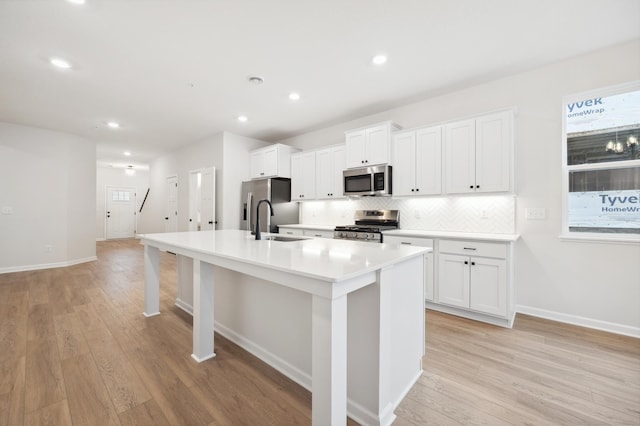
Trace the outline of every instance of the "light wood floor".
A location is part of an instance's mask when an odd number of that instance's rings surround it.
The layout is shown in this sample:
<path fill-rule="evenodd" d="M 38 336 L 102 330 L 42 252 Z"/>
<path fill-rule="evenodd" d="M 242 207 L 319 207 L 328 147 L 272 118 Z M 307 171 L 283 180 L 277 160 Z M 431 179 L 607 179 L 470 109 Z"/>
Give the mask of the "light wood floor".
<path fill-rule="evenodd" d="M 225 339 L 216 336 L 216 358 L 198 365 L 191 358 L 191 318 L 175 307 L 175 257 L 169 254 L 161 254 L 161 316 L 143 317 L 142 266 L 142 247 L 134 240 L 98 243 L 98 261 L 66 268 L 0 275 L 0 425 L 215 425 L 279 425 L 310 424 L 310 393 Z M 519 315 L 512 331 L 429 311 L 427 315 L 427 349 L 423 375 L 396 411 L 396 425 L 515 424 L 640 425 L 640 340 L 629 338 Z"/>

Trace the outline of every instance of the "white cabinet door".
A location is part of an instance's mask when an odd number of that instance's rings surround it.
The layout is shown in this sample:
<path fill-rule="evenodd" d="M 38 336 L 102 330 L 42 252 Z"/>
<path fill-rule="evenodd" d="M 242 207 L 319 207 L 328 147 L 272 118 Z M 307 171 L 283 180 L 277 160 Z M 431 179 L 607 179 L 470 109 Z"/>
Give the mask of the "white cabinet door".
<path fill-rule="evenodd" d="M 347 168 L 363 167 L 365 165 L 366 149 L 366 136 L 365 129 L 364 129 L 346 133 L 346 158 Z"/>
<path fill-rule="evenodd" d="M 313 237 L 318 238 L 327 238 L 332 239 L 334 235 L 333 231 L 329 231 L 312 229 L 304 229 L 303 234 L 305 236 Z"/>
<path fill-rule="evenodd" d="M 370 166 L 372 165 L 385 164 L 389 163 L 390 128 L 388 124 L 385 124 L 365 129 L 366 143 L 365 152 L 366 156 L 365 161 L 365 165 Z"/>
<path fill-rule="evenodd" d="M 470 302 L 469 307 L 475 310 L 494 315 L 506 316 L 507 312 L 507 284 L 506 261 L 497 259 L 479 258 L 471 257 L 470 262 L 471 275 L 470 278 Z"/>
<path fill-rule="evenodd" d="M 343 177 L 343 172 L 346 167 L 345 146 L 338 146 L 332 148 L 332 163 L 333 167 L 332 174 L 332 189 L 330 193 L 330 198 L 344 198 Z"/>
<path fill-rule="evenodd" d="M 404 132 L 399 134 L 395 134 L 392 141 L 393 153 L 393 194 L 397 196 L 415 195 L 416 183 L 416 151 L 415 147 L 416 137 L 416 132 Z"/>
<path fill-rule="evenodd" d="M 343 192 L 342 178 L 345 167 L 345 146 L 337 146 L 317 151 L 316 152 L 316 199 L 334 199 L 344 197 Z"/>
<path fill-rule="evenodd" d="M 291 170 L 292 174 L 291 183 L 291 199 L 296 201 L 311 200 L 315 199 L 315 178 L 316 162 L 315 152 L 308 153 L 302 153 L 291 155 Z"/>
<path fill-rule="evenodd" d="M 446 178 L 445 183 L 446 193 L 470 193 L 475 192 L 475 151 L 476 147 L 475 138 L 475 120 L 469 120 L 458 122 L 445 125 L 445 174 Z"/>
<path fill-rule="evenodd" d="M 469 308 L 469 276 L 470 270 L 468 257 L 448 254 L 439 254 L 438 259 L 438 302 L 444 304 L 465 308 Z"/>
<path fill-rule="evenodd" d="M 270 147 L 254 151 L 250 154 L 250 166 L 251 178 L 263 178 L 277 176 L 278 172 L 278 151 L 277 147 Z"/>
<path fill-rule="evenodd" d="M 476 192 L 493 192 L 508 191 L 510 187 L 511 152 L 510 148 L 512 112 L 508 111 L 478 118 L 476 122 Z"/>
<path fill-rule="evenodd" d="M 434 253 L 432 252 L 425 255 L 424 286 L 424 294 L 425 300 L 434 301 Z M 429 238 L 413 237 L 404 237 L 392 235 L 384 235 L 383 239 L 383 243 L 421 246 L 422 247 L 434 247 L 434 240 Z"/>
<path fill-rule="evenodd" d="M 430 195 L 441 194 L 442 190 L 442 128 L 439 126 L 416 130 L 415 145 L 415 195 Z"/>

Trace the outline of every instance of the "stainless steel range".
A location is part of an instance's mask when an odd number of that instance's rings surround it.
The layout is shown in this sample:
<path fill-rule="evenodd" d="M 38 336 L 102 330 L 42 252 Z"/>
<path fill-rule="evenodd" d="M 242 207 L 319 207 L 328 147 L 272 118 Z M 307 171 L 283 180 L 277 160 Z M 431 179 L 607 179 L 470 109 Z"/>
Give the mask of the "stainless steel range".
<path fill-rule="evenodd" d="M 399 228 L 399 210 L 356 210 L 355 215 L 355 225 L 337 226 L 334 230 L 334 239 L 341 239 L 362 241 L 375 242 L 379 243 L 383 241 L 383 236 L 382 231 Z"/>

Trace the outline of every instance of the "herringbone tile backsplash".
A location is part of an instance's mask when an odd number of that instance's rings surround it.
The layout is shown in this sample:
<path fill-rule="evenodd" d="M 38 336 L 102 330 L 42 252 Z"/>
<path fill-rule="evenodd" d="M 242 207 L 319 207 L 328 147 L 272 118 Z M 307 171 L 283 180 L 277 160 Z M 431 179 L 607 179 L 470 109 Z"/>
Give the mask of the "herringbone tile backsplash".
<path fill-rule="evenodd" d="M 353 199 L 330 201 L 310 201 L 301 203 L 300 211 L 301 223 L 305 224 L 328 225 L 353 224 L 353 211 L 361 209 L 393 209 L 400 210 L 400 229 L 406 229 L 459 232 L 494 233 L 515 233 L 515 197 L 511 194 L 501 196 L 474 196 L 407 198 L 377 197 L 365 197 L 358 199 Z"/>

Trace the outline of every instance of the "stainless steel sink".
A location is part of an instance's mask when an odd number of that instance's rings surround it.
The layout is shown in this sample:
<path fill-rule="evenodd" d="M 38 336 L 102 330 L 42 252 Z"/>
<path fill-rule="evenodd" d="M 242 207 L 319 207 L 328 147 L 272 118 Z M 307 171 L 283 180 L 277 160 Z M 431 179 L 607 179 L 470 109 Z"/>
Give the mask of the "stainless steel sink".
<path fill-rule="evenodd" d="M 290 242 L 304 240 L 308 239 L 309 238 L 301 237 L 293 237 L 285 236 L 273 235 L 263 237 L 264 240 L 278 241 L 283 242 Z"/>

